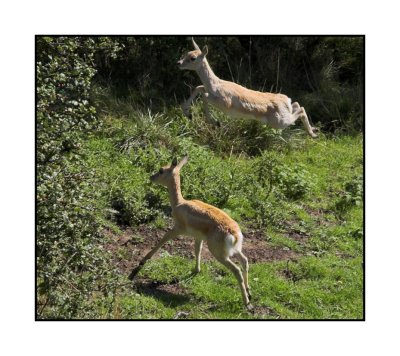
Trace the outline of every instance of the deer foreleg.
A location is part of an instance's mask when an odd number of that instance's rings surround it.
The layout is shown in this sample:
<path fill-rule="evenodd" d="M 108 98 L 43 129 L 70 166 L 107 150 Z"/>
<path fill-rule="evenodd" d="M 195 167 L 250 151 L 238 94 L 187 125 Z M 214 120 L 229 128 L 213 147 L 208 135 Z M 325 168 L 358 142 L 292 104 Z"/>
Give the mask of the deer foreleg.
<path fill-rule="evenodd" d="M 152 250 L 148 253 L 146 255 L 140 262 L 138 266 L 132 270 L 132 271 L 128 278 L 133 281 L 133 279 L 142 268 L 146 261 L 150 259 L 166 242 L 172 239 L 178 235 L 175 230 L 170 230 L 172 231 L 167 232 L 163 237 Z"/>
<path fill-rule="evenodd" d="M 220 122 L 212 117 L 209 107 L 208 98 L 209 94 L 205 92 L 201 94 L 202 96 L 203 104 L 203 108 L 207 121 L 211 124 L 216 126 L 220 126 Z"/>
<path fill-rule="evenodd" d="M 201 94 L 205 93 L 205 89 L 204 86 L 197 86 L 191 95 L 182 105 L 182 109 L 185 115 L 189 118 L 191 118 L 191 115 L 189 110 L 190 106 L 195 98 L 196 98 L 198 94 L 203 93 Z"/>

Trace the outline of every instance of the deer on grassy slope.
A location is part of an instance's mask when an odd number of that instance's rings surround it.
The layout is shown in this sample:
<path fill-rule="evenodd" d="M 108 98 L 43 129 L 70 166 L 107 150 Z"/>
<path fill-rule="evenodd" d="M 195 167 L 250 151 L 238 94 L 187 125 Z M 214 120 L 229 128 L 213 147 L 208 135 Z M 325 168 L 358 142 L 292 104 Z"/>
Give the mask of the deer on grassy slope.
<path fill-rule="evenodd" d="M 198 200 L 188 200 L 184 199 L 181 193 L 180 182 L 180 171 L 183 165 L 187 163 L 189 157 L 185 156 L 178 164 L 176 157 L 170 166 L 161 167 L 159 172 L 150 177 L 150 181 L 164 186 L 168 188 L 169 195 L 174 223 L 173 229 L 166 233 L 164 236 L 152 250 L 146 254 L 139 264 L 131 273 L 129 277 L 132 280 L 141 269 L 147 260 L 149 260 L 166 242 L 175 238 L 179 235 L 187 235 L 195 238 L 195 273 L 200 272 L 200 260 L 203 241 L 206 241 L 209 249 L 213 256 L 233 273 L 239 284 L 241 291 L 244 304 L 250 311 L 252 308 L 250 301 L 251 296 L 248 281 L 248 260 L 241 251 L 242 247 L 243 237 L 240 228 L 237 223 L 221 210 L 215 207 Z M 243 271 L 229 258 L 236 255 L 242 267 Z"/>
<path fill-rule="evenodd" d="M 208 121 L 213 123 L 217 122 L 211 116 L 208 103 L 231 116 L 250 118 L 267 124 L 276 129 L 283 129 L 295 123 L 296 120 L 300 118 L 308 134 L 313 138 L 317 137 L 315 130 L 310 124 L 305 109 L 296 102 L 292 103 L 290 99 L 286 95 L 254 91 L 246 88 L 235 83 L 219 79 L 213 72 L 206 58 L 208 51 L 207 45 L 201 50 L 192 37 L 192 40 L 195 50 L 189 52 L 180 60 L 177 63 L 181 70 L 192 70 L 196 71 L 202 81 L 203 85 L 196 87 L 189 99 L 185 101 L 182 107 L 186 116 L 190 117 L 189 108 L 193 100 L 201 93 L 204 111 Z"/>

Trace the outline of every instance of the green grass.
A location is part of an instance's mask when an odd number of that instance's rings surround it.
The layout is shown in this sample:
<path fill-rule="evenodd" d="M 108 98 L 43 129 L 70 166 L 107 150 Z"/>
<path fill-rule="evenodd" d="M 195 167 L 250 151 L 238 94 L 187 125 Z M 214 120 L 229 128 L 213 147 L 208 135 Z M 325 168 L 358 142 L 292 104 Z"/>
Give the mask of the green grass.
<path fill-rule="evenodd" d="M 204 263 L 202 272 L 194 277 L 189 274 L 194 262 L 180 257 L 169 256 L 150 261 L 141 275 L 156 281 L 160 285 L 168 285 L 172 283 L 178 287 L 178 291 L 173 293 L 160 289 L 156 292 L 135 293 L 126 291 L 118 296 L 113 312 L 107 316 L 123 319 L 135 319 L 148 318 L 153 319 L 166 318 L 171 319 L 180 311 L 188 313 L 187 318 L 194 319 L 303 319 L 361 319 L 363 314 L 362 291 L 362 273 L 361 258 L 343 259 L 334 255 L 327 255 L 323 257 L 305 257 L 296 262 L 255 263 L 250 266 L 250 281 L 253 297 L 252 301 L 256 309 L 255 315 L 249 313 L 241 306 L 241 297 L 235 278 L 216 262 Z M 270 313 L 258 312 L 268 307 Z"/>
<path fill-rule="evenodd" d="M 190 276 L 194 261 L 177 256 L 165 254 L 148 262 L 139 276 L 158 283 L 158 287 L 136 291 L 127 285 L 118 289 L 112 299 L 112 307 L 99 309 L 99 318 L 136 319 L 171 319 L 179 312 L 187 312 L 186 318 L 204 319 L 361 319 L 363 315 L 363 206 L 359 180 L 363 175 L 363 136 L 326 136 L 322 134 L 315 140 L 311 139 L 300 129 L 289 129 L 281 133 L 253 122 L 229 119 L 218 113 L 214 113 L 223 124 L 218 129 L 204 123 L 198 105 L 194 109 L 194 120 L 188 121 L 177 108 L 156 114 L 144 113 L 133 110 L 114 111 L 112 101 L 103 111 L 105 124 L 101 135 L 88 139 L 86 148 L 88 166 L 96 172 L 96 185 L 101 197 L 98 203 L 99 217 L 105 225 L 119 231 L 120 227 L 130 225 L 133 231 L 138 224 L 146 224 L 160 228 L 168 227 L 169 205 L 166 189 L 150 183 L 149 176 L 158 170 L 161 165 L 169 164 L 173 157 L 189 154 L 189 163 L 182 171 L 182 190 L 185 198 L 202 200 L 225 210 L 242 226 L 245 235 L 248 228 L 264 231 L 269 246 L 284 247 L 296 253 L 295 261 L 260 262 L 251 264 L 249 278 L 256 312 L 251 314 L 244 310 L 236 280 L 224 267 L 214 261 L 203 263 L 201 274 Z M 167 287 L 175 289 L 176 293 L 169 292 Z M 302 236 L 301 242 L 293 236 Z"/>

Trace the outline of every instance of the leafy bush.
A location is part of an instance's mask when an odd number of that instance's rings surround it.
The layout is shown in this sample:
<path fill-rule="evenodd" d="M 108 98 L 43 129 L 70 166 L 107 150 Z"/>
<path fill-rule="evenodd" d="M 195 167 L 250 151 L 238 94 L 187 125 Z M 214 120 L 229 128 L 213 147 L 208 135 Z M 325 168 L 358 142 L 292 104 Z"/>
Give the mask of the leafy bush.
<path fill-rule="evenodd" d="M 303 197 L 311 191 L 312 185 L 312 180 L 310 175 L 305 168 L 301 165 L 297 165 L 294 167 L 290 167 L 286 165 L 282 165 L 274 169 L 273 174 L 273 181 L 279 188 L 283 193 L 286 198 L 295 200 Z"/>
<path fill-rule="evenodd" d="M 149 185 L 148 175 L 142 172 L 144 171 L 138 172 L 133 166 L 129 175 L 129 182 L 125 177 L 118 182 L 118 186 L 110 192 L 109 199 L 109 203 L 112 209 L 116 211 L 114 218 L 118 225 L 127 226 L 133 226 L 151 221 L 159 216 L 158 210 L 162 210 L 163 206 L 162 201 L 159 194 L 154 194 Z"/>
<path fill-rule="evenodd" d="M 340 199 L 336 202 L 335 207 L 339 211 L 344 211 L 349 208 L 353 206 L 358 206 L 362 204 L 363 200 L 363 184 L 364 180 L 362 175 L 358 175 L 353 177 L 350 181 L 346 182 L 344 186 L 344 191 Z"/>
<path fill-rule="evenodd" d="M 256 166 L 256 174 L 264 186 L 269 186 L 269 192 L 271 192 L 274 187 L 287 198 L 295 200 L 303 197 L 310 192 L 313 185 L 312 182 L 312 177 L 308 172 L 303 165 L 297 165 L 293 167 L 279 162 L 278 158 L 272 154 L 264 151 Z"/>
<path fill-rule="evenodd" d="M 93 299 L 96 293 L 111 293 L 116 280 L 109 262 L 110 256 L 102 247 L 102 238 L 97 217 L 97 193 L 93 186 L 95 182 L 94 171 L 89 169 L 83 159 L 81 150 L 83 138 L 100 127 L 93 108 L 89 101 L 90 85 L 95 72 L 92 62 L 97 51 L 107 49 L 114 53 L 114 44 L 107 38 L 53 37 L 37 37 L 36 49 L 37 115 L 37 175 L 36 179 L 37 191 L 37 256 L 37 290 L 38 294 L 37 317 L 42 318 L 59 318 L 90 317 L 94 307 Z"/>

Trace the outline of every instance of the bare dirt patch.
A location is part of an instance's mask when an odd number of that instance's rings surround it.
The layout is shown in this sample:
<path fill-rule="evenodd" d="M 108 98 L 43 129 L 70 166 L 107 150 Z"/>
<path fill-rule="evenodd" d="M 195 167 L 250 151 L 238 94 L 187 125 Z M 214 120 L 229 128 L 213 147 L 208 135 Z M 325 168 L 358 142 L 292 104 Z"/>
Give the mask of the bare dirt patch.
<path fill-rule="evenodd" d="M 305 244 L 308 240 L 310 236 L 310 235 L 307 234 L 296 230 L 289 230 L 288 233 L 288 237 L 289 237 L 294 240 L 301 244 Z"/>
<path fill-rule="evenodd" d="M 120 234 L 116 235 L 109 231 L 104 232 L 109 236 L 111 242 L 105 247 L 115 255 L 115 261 L 121 272 L 127 273 L 139 263 L 146 253 L 150 251 L 169 229 L 160 229 L 146 225 L 142 225 L 134 229 L 128 228 Z M 258 230 L 248 230 L 244 235 L 243 252 L 247 257 L 250 263 L 274 261 L 279 260 L 291 260 L 296 258 L 298 254 L 284 247 L 276 247 L 268 244 L 265 233 Z M 190 237 L 181 236 L 165 244 L 153 258 L 157 258 L 163 251 L 167 251 L 170 255 L 180 256 L 194 260 L 194 239 Z M 206 261 L 214 259 L 205 242 L 202 252 L 202 260 Z"/>
<path fill-rule="evenodd" d="M 279 314 L 276 313 L 273 309 L 266 306 L 255 306 L 252 308 L 254 308 L 252 312 L 257 319 L 279 319 Z"/>
<path fill-rule="evenodd" d="M 294 258 L 298 255 L 295 252 L 283 247 L 275 247 L 270 245 L 267 241 L 267 237 L 264 232 L 257 230 L 249 230 L 244 235 L 243 252 L 246 256 L 250 263 L 259 262 L 266 262 L 280 260 L 286 260 Z"/>

